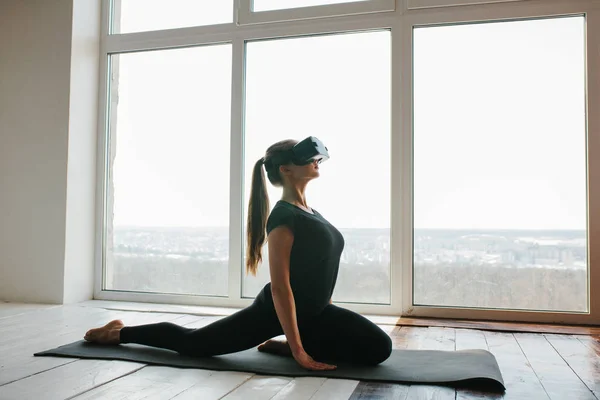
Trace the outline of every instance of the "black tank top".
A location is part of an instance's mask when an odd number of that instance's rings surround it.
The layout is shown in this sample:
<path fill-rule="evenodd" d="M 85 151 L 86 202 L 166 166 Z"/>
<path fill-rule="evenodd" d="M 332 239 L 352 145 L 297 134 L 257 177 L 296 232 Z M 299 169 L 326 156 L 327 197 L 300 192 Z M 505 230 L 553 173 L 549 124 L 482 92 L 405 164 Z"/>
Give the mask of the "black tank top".
<path fill-rule="evenodd" d="M 327 306 L 334 290 L 338 274 L 340 258 L 344 247 L 344 239 L 341 233 L 320 214 L 314 209 L 312 214 L 290 203 L 279 200 L 269 216 L 267 223 L 267 234 L 280 225 L 287 225 L 294 234 L 294 240 L 291 251 L 290 260 L 290 280 L 295 302 L 297 319 L 318 315 Z M 274 308 L 271 290 L 271 283 L 267 283 L 256 299 Z"/>

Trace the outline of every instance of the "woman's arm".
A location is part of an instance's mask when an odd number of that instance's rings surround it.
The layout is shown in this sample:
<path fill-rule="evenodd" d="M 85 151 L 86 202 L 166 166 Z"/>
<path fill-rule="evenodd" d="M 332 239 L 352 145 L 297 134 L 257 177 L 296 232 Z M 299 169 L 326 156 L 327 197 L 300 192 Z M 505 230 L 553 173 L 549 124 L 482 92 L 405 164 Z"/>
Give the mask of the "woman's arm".
<path fill-rule="evenodd" d="M 280 226 L 272 230 L 268 237 L 269 258 L 269 262 L 271 281 L 271 289 L 277 314 L 291 350 L 293 352 L 303 349 L 297 324 L 295 303 L 290 284 L 289 273 L 289 263 L 292 245 L 294 240 L 294 236 L 290 229 L 284 226 Z"/>
<path fill-rule="evenodd" d="M 269 264 L 270 268 L 271 284 L 271 289 L 276 312 L 292 353 L 297 362 L 305 368 L 318 370 L 331 369 L 336 368 L 334 366 L 314 361 L 305 351 L 302 344 L 297 323 L 295 302 L 290 283 L 289 273 L 291 249 L 294 239 L 292 231 L 287 226 L 279 226 L 271 231 L 268 237 Z"/>

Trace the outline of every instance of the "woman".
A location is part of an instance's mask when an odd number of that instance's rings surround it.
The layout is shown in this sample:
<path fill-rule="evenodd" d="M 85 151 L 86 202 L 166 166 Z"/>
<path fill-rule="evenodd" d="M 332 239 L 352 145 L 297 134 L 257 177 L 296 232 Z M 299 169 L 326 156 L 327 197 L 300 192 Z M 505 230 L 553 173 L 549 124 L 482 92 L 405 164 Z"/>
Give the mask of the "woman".
<path fill-rule="evenodd" d="M 128 327 L 119 320 L 112 321 L 103 327 L 89 330 L 83 338 L 88 341 L 108 344 L 133 343 L 168 349 L 190 356 L 212 356 L 242 351 L 261 344 L 257 350 L 291 356 L 303 367 L 310 370 L 329 370 L 337 368 L 333 363 L 344 362 L 375 366 L 387 359 L 391 352 L 391 339 L 380 328 L 360 315 L 332 304 L 331 300 L 337 277 L 340 257 L 344 246 L 344 240 L 340 232 L 318 212 L 307 205 L 305 189 L 309 181 L 319 176 L 319 157 L 302 162 L 290 156 L 298 142 L 291 140 L 284 140 L 269 147 L 264 157 L 257 161 L 253 169 L 252 186 L 248 212 L 246 270 L 254 275 L 262 259 L 261 252 L 263 244 L 267 240 L 271 281 L 264 287 L 250 306 L 207 326 L 197 329 L 186 328 L 168 322 Z M 284 188 L 282 196 L 269 215 L 270 208 L 263 166 L 272 185 Z M 268 340 L 285 333 L 287 341 Z"/>

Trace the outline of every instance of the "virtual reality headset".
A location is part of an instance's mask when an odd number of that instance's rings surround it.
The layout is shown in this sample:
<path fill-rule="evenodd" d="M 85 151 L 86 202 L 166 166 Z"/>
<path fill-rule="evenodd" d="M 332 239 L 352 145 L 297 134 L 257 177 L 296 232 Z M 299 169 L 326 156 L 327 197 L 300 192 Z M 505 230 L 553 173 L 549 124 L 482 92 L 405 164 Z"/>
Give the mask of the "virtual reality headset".
<path fill-rule="evenodd" d="M 295 145 L 294 147 L 287 151 L 275 155 L 269 160 L 272 165 L 283 165 L 291 162 L 296 165 L 306 165 L 312 163 L 316 160 L 320 163 L 329 159 L 328 149 L 324 145 L 317 137 L 310 136 Z"/>

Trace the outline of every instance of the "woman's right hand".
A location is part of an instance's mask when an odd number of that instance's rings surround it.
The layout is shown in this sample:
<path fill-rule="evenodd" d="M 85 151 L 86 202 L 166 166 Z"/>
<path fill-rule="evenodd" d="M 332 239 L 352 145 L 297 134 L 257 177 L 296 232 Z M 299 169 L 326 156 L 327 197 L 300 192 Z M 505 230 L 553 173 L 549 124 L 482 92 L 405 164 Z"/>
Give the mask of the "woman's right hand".
<path fill-rule="evenodd" d="M 308 370 L 333 370 L 337 368 L 337 366 L 323 363 L 315 361 L 311 356 L 307 354 L 304 350 L 300 350 L 292 355 L 299 365 Z"/>

